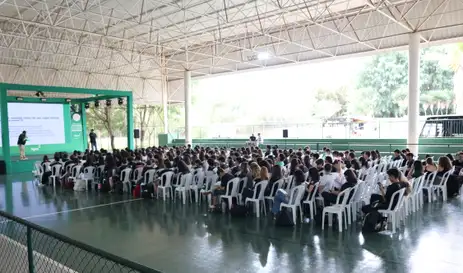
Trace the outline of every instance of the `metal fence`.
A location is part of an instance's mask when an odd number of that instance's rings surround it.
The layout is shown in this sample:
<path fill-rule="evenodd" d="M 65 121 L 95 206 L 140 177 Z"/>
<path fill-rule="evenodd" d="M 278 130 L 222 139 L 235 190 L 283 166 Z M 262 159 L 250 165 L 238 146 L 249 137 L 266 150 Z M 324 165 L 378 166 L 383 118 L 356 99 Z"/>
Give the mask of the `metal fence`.
<path fill-rule="evenodd" d="M 15 273 L 117 273 L 158 273 L 160 272 L 149 268 L 103 251 L 77 241 L 4 212 L 0 210 L 0 272 Z"/>

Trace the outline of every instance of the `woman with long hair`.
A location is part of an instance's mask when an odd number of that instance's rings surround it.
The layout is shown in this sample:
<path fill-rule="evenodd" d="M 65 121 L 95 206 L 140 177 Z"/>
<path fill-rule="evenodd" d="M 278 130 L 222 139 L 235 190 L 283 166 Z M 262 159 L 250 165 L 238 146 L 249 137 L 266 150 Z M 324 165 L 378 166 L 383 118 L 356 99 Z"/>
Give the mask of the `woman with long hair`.
<path fill-rule="evenodd" d="M 275 164 L 272 168 L 272 171 L 270 179 L 267 187 L 265 191 L 265 196 L 269 196 L 271 193 L 272 188 L 274 184 L 274 183 L 283 178 L 282 169 L 280 166 L 276 165 Z"/>

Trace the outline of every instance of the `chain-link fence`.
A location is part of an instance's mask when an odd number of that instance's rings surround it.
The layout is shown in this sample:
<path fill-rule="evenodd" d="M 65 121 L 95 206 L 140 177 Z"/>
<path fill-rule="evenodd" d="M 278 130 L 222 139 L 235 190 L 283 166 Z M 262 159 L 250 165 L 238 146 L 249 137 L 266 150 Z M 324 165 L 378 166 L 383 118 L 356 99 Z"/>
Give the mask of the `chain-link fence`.
<path fill-rule="evenodd" d="M 17 273 L 132 273 L 158 273 L 160 272 L 132 262 L 74 240 L 62 235 L 1 211 L 0 212 L 0 272 Z"/>

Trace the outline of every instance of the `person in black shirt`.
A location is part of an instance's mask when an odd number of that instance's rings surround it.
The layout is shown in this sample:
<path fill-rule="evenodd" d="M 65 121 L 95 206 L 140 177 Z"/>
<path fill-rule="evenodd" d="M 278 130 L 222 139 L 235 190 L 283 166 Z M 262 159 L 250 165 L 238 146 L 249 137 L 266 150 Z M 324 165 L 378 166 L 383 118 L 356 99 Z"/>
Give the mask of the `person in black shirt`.
<path fill-rule="evenodd" d="M 396 149 L 394 152 L 393 159 L 393 161 L 400 160 L 402 159 L 400 150 Z"/>
<path fill-rule="evenodd" d="M 405 174 L 407 177 L 409 173 L 413 166 L 414 162 L 414 154 L 412 153 L 408 153 L 406 156 L 406 170 Z"/>
<path fill-rule="evenodd" d="M 322 192 L 322 196 L 324 199 L 325 206 L 329 206 L 336 203 L 338 195 L 343 191 L 349 188 L 352 188 L 356 186 L 357 182 L 357 178 L 356 174 L 351 170 L 349 169 L 344 172 L 344 177 L 345 175 L 346 182 L 342 184 L 340 191 L 332 190 L 328 192 Z M 352 198 L 353 194 L 352 190 L 349 195 L 349 197 L 348 202 Z M 340 202 L 342 202 L 344 196 L 340 196 Z"/>
<path fill-rule="evenodd" d="M 218 171 L 220 179 L 220 186 L 216 187 L 213 191 L 212 194 L 211 205 L 210 209 L 214 209 L 217 203 L 217 200 L 220 195 L 224 195 L 226 192 L 227 183 L 235 177 L 229 173 L 226 173 L 224 169 L 220 167 L 219 166 Z"/>
<path fill-rule="evenodd" d="M 408 182 L 401 182 L 401 172 L 396 168 L 392 168 L 387 171 L 387 174 L 391 183 L 385 190 L 381 183 L 380 187 L 379 185 L 380 190 L 380 194 L 372 194 L 370 198 L 370 204 L 362 207 L 362 211 L 366 214 L 374 210 L 388 209 L 391 202 L 392 202 L 391 210 L 394 209 L 398 201 L 397 197 L 392 201 L 392 196 L 395 192 L 400 190 L 403 188 L 409 188 Z"/>
<path fill-rule="evenodd" d="M 253 133 L 250 137 L 250 141 L 255 142 L 256 140 L 256 138 Z"/>
<path fill-rule="evenodd" d="M 19 145 L 20 156 L 20 160 L 25 160 L 27 159 L 25 155 L 25 147 L 27 140 L 27 138 L 26 131 L 24 131 L 19 135 L 17 143 L 18 147 Z"/>
<path fill-rule="evenodd" d="M 94 129 L 92 129 L 89 135 L 90 142 L 91 146 L 91 150 L 93 151 L 97 151 L 97 145 L 96 140 L 97 136 L 94 131 Z"/>
<path fill-rule="evenodd" d="M 455 166 L 455 170 L 454 174 L 457 175 L 458 175 L 463 167 L 463 152 L 459 152 L 458 156 L 458 160 L 457 158 L 453 163 L 454 168 Z"/>

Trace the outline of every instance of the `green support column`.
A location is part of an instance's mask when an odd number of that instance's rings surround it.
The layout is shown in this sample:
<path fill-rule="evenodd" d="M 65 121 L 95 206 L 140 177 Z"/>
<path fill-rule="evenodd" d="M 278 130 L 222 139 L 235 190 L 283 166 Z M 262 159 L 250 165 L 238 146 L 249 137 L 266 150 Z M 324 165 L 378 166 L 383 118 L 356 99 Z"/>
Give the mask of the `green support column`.
<path fill-rule="evenodd" d="M 0 116 L 1 120 L 2 138 L 3 160 L 5 161 L 7 173 L 11 174 L 12 169 L 11 165 L 10 150 L 9 133 L 8 114 L 8 108 L 7 89 L 3 87 L 0 87 Z"/>
<path fill-rule="evenodd" d="M 130 149 L 134 149 L 134 138 L 133 134 L 134 128 L 133 122 L 134 124 L 133 117 L 133 102 L 132 95 L 126 97 L 127 113 L 127 140 L 128 148 Z"/>
<path fill-rule="evenodd" d="M 80 107 L 81 111 L 82 132 L 83 142 L 83 150 L 86 150 L 88 147 L 87 131 L 86 124 L 86 114 L 85 103 L 81 103 Z"/>

